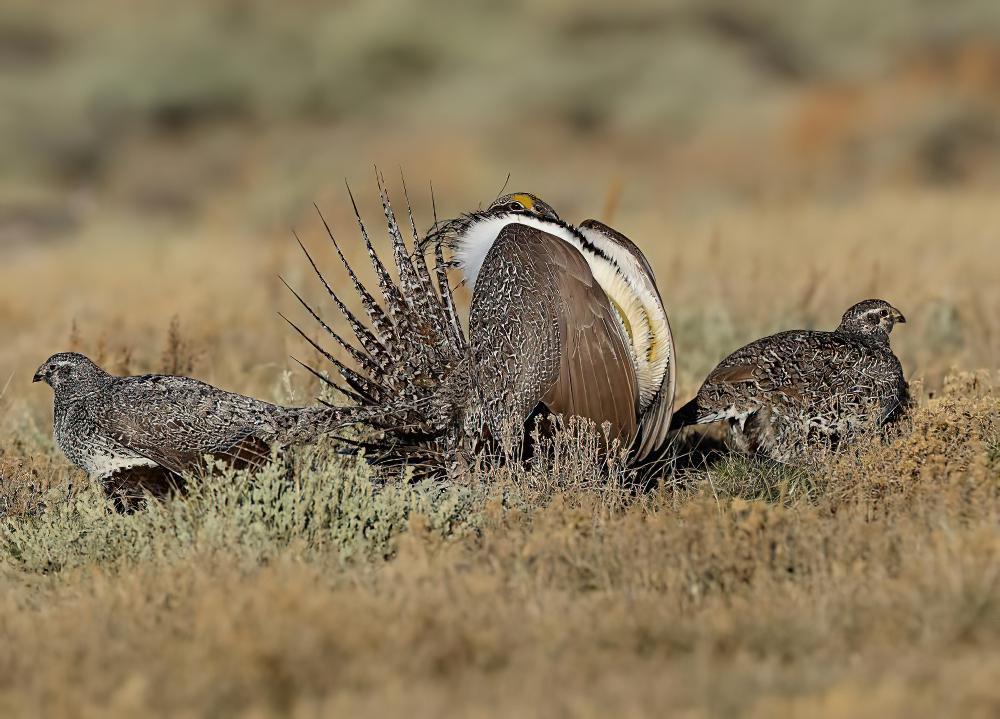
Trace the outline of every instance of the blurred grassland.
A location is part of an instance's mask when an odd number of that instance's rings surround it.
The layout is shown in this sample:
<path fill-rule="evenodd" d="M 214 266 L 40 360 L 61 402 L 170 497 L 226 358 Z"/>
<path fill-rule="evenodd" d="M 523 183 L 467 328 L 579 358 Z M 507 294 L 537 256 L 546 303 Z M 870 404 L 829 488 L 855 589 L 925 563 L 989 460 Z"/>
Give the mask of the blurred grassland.
<path fill-rule="evenodd" d="M 443 2 L 34 2 L 7 0 L 0 7 L 0 706 L 4 715 L 312 716 L 342 714 L 577 716 L 626 715 L 992 716 L 996 714 L 1000 607 L 1000 433 L 995 382 L 1000 344 L 1000 7 L 993 0 L 842 2 Z M 342 181 L 349 180 L 373 235 L 383 239 L 371 166 L 379 164 L 401 209 L 400 167 L 422 229 L 431 223 L 430 182 L 442 217 L 488 203 L 503 186 L 537 192 L 569 220 L 604 218 L 639 243 L 656 270 L 677 341 L 681 402 L 724 354 L 767 332 L 794 327 L 834 327 L 846 306 L 869 295 L 887 298 L 909 318 L 891 338 L 922 405 L 897 435 L 801 473 L 734 458 L 681 474 L 649 496 L 632 497 L 583 459 L 558 466 L 471 476 L 462 486 L 407 485 L 316 450 L 294 455 L 291 486 L 277 467 L 259 478 L 220 477 L 187 499 L 119 518 L 52 447 L 50 390 L 28 382 L 36 366 L 55 350 L 80 349 L 116 372 L 176 371 L 264 399 L 308 403 L 319 389 L 288 356 L 322 364 L 275 314 L 304 319 L 276 276 L 280 275 L 335 317 L 290 235 L 294 228 L 337 284 L 346 281 L 311 205 L 316 201 L 354 261 L 365 263 Z"/>

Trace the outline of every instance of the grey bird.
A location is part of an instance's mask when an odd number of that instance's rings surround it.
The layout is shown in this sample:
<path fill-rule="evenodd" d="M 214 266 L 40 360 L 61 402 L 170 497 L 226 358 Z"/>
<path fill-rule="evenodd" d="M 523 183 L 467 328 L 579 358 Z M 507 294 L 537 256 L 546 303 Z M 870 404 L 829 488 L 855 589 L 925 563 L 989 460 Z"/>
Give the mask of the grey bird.
<path fill-rule="evenodd" d="M 671 428 L 724 421 L 728 423 L 730 437 L 739 449 L 783 462 L 797 463 L 815 458 L 822 451 L 839 447 L 902 416 L 910 405 L 909 391 L 900 362 L 890 347 L 889 336 L 894 324 L 906 322 L 901 312 L 882 299 L 870 299 L 857 303 L 845 312 L 839 325 L 833 332 L 800 330 L 782 332 L 753 342 L 727 356 L 709 375 L 693 399 L 675 413 Z"/>
<path fill-rule="evenodd" d="M 183 485 L 183 476 L 203 470 L 206 454 L 227 460 L 239 468 L 263 464 L 270 458 L 272 446 L 292 444 L 313 438 L 324 428 L 323 419 L 331 416 L 328 408 L 286 408 L 225 391 L 189 377 L 164 375 L 116 376 L 108 373 L 82 354 L 70 352 L 54 354 L 39 367 L 32 380 L 49 384 L 54 391 L 54 435 L 56 443 L 69 460 L 102 484 L 121 509 L 131 509 L 141 503 L 144 491 L 160 498 Z"/>
<path fill-rule="evenodd" d="M 361 283 L 326 226 L 369 319 L 368 327 L 357 318 L 311 260 L 314 269 L 355 336 L 351 342 L 342 337 L 296 294 L 300 301 L 352 360 L 342 363 L 299 330 L 336 368 L 349 386 L 340 388 L 354 403 L 343 410 L 375 430 L 375 439 L 361 443 L 370 460 L 421 465 L 432 472 L 467 460 L 499 437 L 510 424 L 527 436 L 529 423 L 540 415 L 580 416 L 610 426 L 611 435 L 627 447 L 638 465 L 662 445 L 669 429 L 674 387 L 674 350 L 669 326 L 649 263 L 633 243 L 601 222 L 589 221 L 575 227 L 561 220 L 551 206 L 527 192 L 504 195 L 485 209 L 436 225 L 430 234 L 419 236 L 407 201 L 413 250 L 405 242 L 380 177 L 379 184 L 398 280 L 394 280 L 376 252 L 358 215 L 358 222 L 378 283 L 381 303 Z M 467 335 L 446 272 L 456 265 L 473 291 Z M 433 271 L 424 257 L 433 252 Z"/>

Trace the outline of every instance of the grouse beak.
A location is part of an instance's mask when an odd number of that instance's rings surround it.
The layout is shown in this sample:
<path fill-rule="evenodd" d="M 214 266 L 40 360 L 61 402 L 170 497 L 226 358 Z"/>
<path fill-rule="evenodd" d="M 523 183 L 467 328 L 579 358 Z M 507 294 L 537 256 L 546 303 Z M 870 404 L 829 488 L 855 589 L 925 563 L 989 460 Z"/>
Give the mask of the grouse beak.
<path fill-rule="evenodd" d="M 898 310 L 893 307 L 893 311 L 892 318 L 895 323 L 906 323 L 906 319 L 902 313 Z"/>
<path fill-rule="evenodd" d="M 31 382 L 36 383 L 42 381 L 44 378 L 42 374 L 41 369 L 34 374 L 34 375 Z"/>

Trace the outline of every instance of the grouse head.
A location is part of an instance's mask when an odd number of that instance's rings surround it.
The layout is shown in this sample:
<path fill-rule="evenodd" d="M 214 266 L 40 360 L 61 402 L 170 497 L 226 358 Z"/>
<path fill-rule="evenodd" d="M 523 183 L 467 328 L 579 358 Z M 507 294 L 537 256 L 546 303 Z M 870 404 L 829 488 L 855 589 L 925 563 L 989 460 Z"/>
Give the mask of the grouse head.
<path fill-rule="evenodd" d="M 485 216 L 500 216 L 511 213 L 516 214 L 532 215 L 541 219 L 546 219 L 559 222 L 560 218 L 553 208 L 547 203 L 532 193 L 519 192 L 503 195 L 488 206 L 481 214 Z"/>
<path fill-rule="evenodd" d="M 869 299 L 858 303 L 847 310 L 842 318 L 838 331 L 866 336 L 881 340 L 888 341 L 889 334 L 896 323 L 906 323 L 905 318 L 902 313 L 887 302 L 880 299 Z"/>
<path fill-rule="evenodd" d="M 50 385 L 58 394 L 69 397 L 86 395 L 100 388 L 109 375 L 84 355 L 72 352 L 64 352 L 53 355 L 40 366 L 33 377 L 33 382 L 43 381 Z"/>
<path fill-rule="evenodd" d="M 568 226 L 548 203 L 531 193 L 519 192 L 502 195 L 484 209 L 463 214 L 456 218 L 439 223 L 422 241 L 421 248 L 425 250 L 429 246 L 439 245 L 449 250 L 455 251 L 477 240 L 473 237 L 483 231 L 492 235 L 490 242 L 502 226 L 529 218 L 543 222 L 549 222 L 562 227 Z"/>

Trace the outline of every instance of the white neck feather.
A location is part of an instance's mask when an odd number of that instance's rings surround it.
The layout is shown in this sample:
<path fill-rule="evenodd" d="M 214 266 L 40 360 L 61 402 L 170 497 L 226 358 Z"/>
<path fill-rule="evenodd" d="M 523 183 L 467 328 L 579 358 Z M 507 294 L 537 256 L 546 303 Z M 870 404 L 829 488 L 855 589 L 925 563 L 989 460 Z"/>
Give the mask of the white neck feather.
<path fill-rule="evenodd" d="M 486 256 L 504 226 L 516 223 L 538 228 L 573 245 L 587 261 L 596 280 L 610 299 L 629 338 L 640 391 L 640 408 L 644 410 L 650 403 L 662 384 L 672 352 L 670 332 L 664 311 L 653 282 L 631 253 L 599 233 L 581 229 L 589 243 L 601 250 L 606 257 L 585 246 L 573 232 L 554 223 L 529 216 L 511 213 L 475 222 L 457 241 L 455 255 L 465 280 L 473 291 Z"/>
<path fill-rule="evenodd" d="M 503 227 L 510 224 L 520 224 L 533 227 L 564 239 L 580 249 L 582 245 L 573 233 L 551 222 L 539 219 L 532 216 L 510 213 L 477 221 L 458 240 L 455 255 L 469 288 L 473 290 L 480 271 L 488 253 Z"/>

